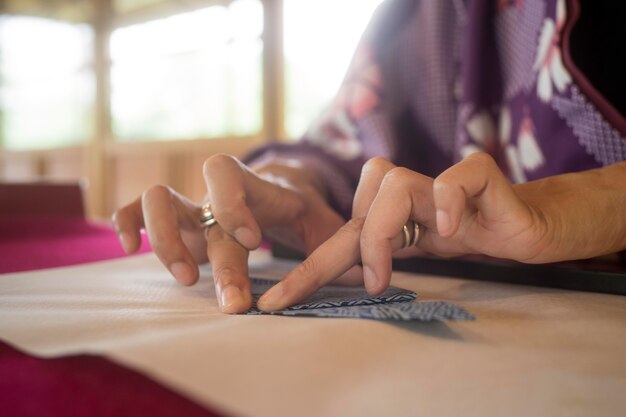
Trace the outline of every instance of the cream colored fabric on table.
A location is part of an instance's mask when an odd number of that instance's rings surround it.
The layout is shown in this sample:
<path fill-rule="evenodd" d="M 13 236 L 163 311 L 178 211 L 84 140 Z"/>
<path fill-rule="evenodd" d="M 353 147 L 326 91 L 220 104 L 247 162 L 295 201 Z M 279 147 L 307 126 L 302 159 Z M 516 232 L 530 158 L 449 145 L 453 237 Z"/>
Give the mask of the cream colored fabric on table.
<path fill-rule="evenodd" d="M 192 288 L 178 286 L 152 255 L 147 255 L 80 266 L 0 276 L 0 338 L 34 354 L 48 356 L 84 352 L 99 353 L 142 372 L 196 400 L 236 416 L 525 416 L 559 416 L 622 415 L 626 407 L 626 297 L 480 282 L 466 280 L 396 273 L 392 284 L 416 291 L 420 300 L 446 300 L 460 304 L 478 317 L 472 322 L 395 323 L 353 319 L 331 319 L 266 316 L 230 316 L 219 313 L 207 268 L 203 269 L 201 282 Z M 252 275 L 263 277 L 280 276 L 293 265 L 287 262 L 256 262 Z"/>

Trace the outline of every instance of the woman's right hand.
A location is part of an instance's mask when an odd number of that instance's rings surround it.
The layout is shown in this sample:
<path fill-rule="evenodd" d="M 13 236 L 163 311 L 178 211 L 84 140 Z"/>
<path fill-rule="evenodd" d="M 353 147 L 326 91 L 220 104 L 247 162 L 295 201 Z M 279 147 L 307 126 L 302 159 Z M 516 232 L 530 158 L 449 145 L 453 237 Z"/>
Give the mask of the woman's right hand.
<path fill-rule="evenodd" d="M 344 219 L 327 204 L 319 182 L 306 168 L 278 163 L 259 167 L 255 172 L 231 155 L 217 154 L 206 160 L 203 168 L 208 200 L 218 224 L 205 228 L 200 223 L 201 207 L 168 187 L 160 185 L 151 187 L 132 203 L 116 211 L 112 217 L 121 244 L 126 253 L 130 254 L 138 250 L 141 242 L 140 231 L 145 228 L 153 250 L 163 264 L 182 285 L 193 285 L 199 278 L 198 264 L 210 261 L 213 269 L 216 292 L 222 311 L 229 313 L 243 312 L 250 308 L 252 300 L 247 267 L 248 252 L 260 246 L 261 232 L 282 243 L 310 253 L 344 224 Z"/>

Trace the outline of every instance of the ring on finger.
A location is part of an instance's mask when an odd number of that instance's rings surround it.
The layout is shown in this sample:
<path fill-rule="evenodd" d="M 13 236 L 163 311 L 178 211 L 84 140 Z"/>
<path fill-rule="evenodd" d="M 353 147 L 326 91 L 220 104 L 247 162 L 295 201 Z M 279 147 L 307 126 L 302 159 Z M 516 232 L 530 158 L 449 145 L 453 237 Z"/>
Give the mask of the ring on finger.
<path fill-rule="evenodd" d="M 413 222 L 413 235 L 411 240 L 409 244 L 409 246 L 413 246 L 417 247 L 418 245 L 419 240 L 420 236 L 421 228 L 420 224 L 416 222 Z"/>
<path fill-rule="evenodd" d="M 402 249 L 409 248 L 407 247 L 417 246 L 419 241 L 421 228 L 419 223 L 409 220 L 403 227 L 402 231 L 404 240 L 403 241 Z"/>
<path fill-rule="evenodd" d="M 402 234 L 403 232 L 403 242 L 402 249 L 409 247 L 410 242 L 410 240 L 411 242 L 409 225 L 410 221 L 406 223 L 408 224 L 403 225 Z"/>
<path fill-rule="evenodd" d="M 201 208 L 201 214 L 200 223 L 202 226 L 207 228 L 215 224 L 217 224 L 217 220 L 215 218 L 211 209 L 211 203 L 205 203 Z"/>

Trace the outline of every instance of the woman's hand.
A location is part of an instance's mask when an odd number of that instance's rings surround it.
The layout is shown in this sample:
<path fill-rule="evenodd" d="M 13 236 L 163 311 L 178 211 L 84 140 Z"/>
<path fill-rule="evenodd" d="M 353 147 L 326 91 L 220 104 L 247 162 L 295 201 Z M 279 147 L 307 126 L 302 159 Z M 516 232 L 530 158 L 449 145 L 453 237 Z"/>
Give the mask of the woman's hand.
<path fill-rule="evenodd" d="M 208 200 L 218 224 L 205 229 L 200 224 L 201 208 L 167 186 L 153 186 L 132 203 L 115 212 L 113 219 L 123 249 L 129 254 L 135 252 L 141 244 L 140 229 L 145 228 L 155 254 L 181 284 L 192 285 L 199 279 L 198 264 L 210 260 L 214 274 L 217 295 L 222 311 L 229 313 L 243 312 L 251 307 L 251 298 L 247 264 L 248 252 L 258 247 L 261 241 L 261 229 L 270 237 L 309 253 L 338 229 L 345 222 L 325 201 L 321 184 L 309 171 L 290 164 L 274 164 L 261 167 L 255 172 L 233 157 L 226 155 L 215 155 L 206 161 L 203 168 Z"/>
<path fill-rule="evenodd" d="M 363 265 L 365 288 L 372 294 L 381 293 L 390 283 L 392 255 L 408 256 L 426 252 L 442 256 L 481 254 L 528 263 L 540 263 L 585 258 L 626 249 L 626 162 L 597 170 L 563 175 L 513 186 L 509 183 L 492 158 L 485 153 L 475 153 L 433 179 L 404 168 L 399 168 L 381 158 L 372 159 L 365 165 L 355 198 L 353 218 L 331 238 L 317 249 L 298 267 L 259 300 L 259 307 L 268 310 L 281 309 L 302 300 L 361 260 Z M 403 245 L 402 228 L 409 220 L 421 224 L 418 248 L 400 249 Z"/>

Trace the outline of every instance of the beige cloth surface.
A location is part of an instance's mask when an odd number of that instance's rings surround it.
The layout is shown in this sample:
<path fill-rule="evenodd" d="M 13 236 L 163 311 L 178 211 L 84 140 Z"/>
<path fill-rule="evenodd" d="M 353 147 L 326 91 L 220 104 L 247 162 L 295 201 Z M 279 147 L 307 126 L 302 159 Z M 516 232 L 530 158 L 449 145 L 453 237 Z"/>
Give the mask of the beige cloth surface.
<path fill-rule="evenodd" d="M 143 372 L 195 400 L 236 416 L 562 416 L 622 416 L 626 407 L 626 297 L 396 273 L 392 284 L 416 291 L 420 300 L 447 300 L 463 306 L 478 318 L 473 322 L 393 323 L 364 320 L 222 315 L 218 310 L 208 270 L 204 267 L 200 284 L 190 288 L 177 285 L 152 254 L 80 266 L 0 276 L 0 338 L 33 354 L 51 356 L 82 352 L 98 353 Z M 279 277 L 293 265 L 288 262 L 255 260 L 252 275 L 264 277 Z"/>

